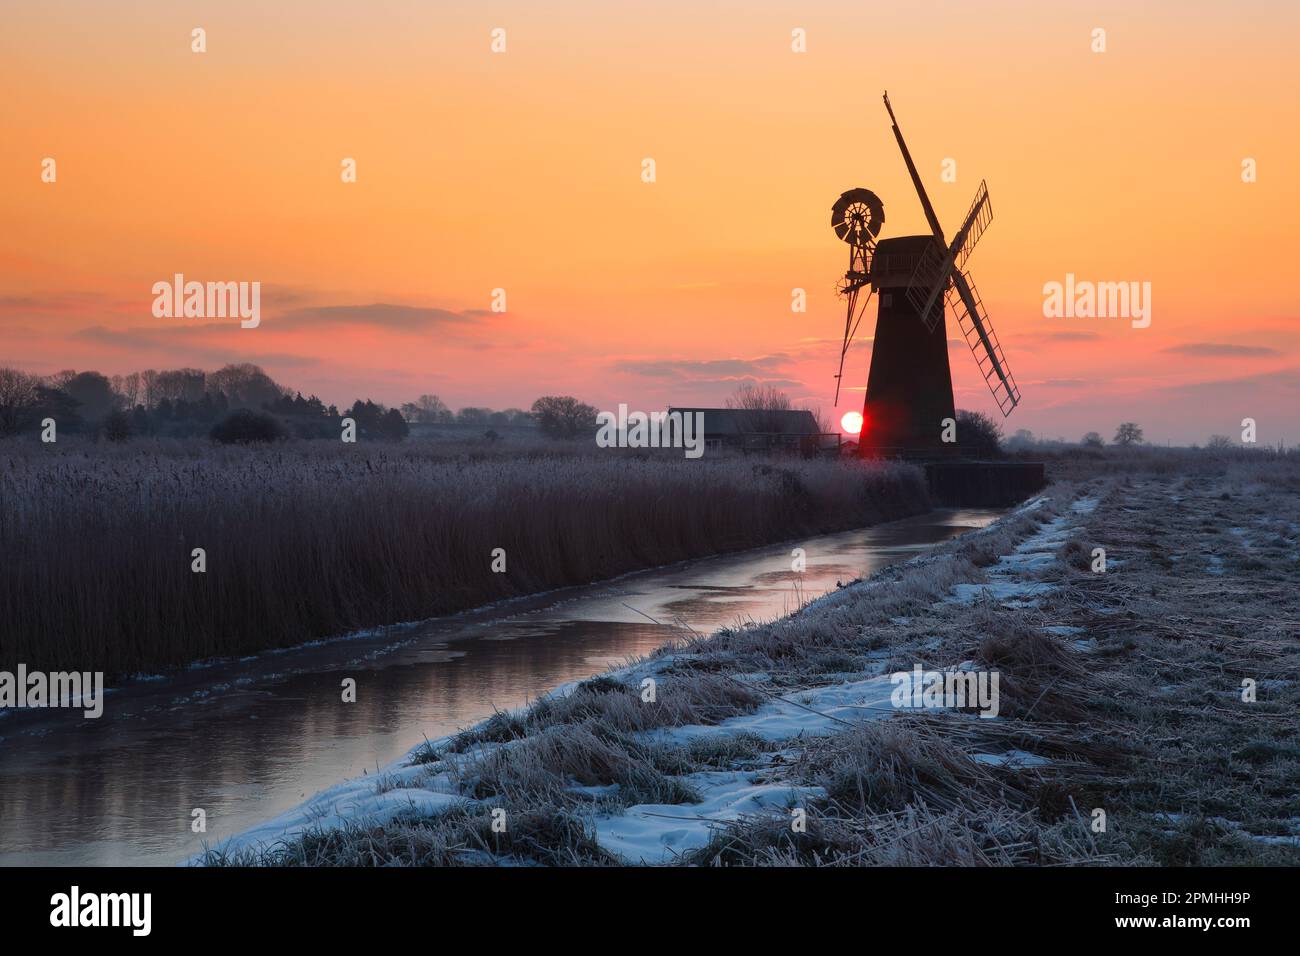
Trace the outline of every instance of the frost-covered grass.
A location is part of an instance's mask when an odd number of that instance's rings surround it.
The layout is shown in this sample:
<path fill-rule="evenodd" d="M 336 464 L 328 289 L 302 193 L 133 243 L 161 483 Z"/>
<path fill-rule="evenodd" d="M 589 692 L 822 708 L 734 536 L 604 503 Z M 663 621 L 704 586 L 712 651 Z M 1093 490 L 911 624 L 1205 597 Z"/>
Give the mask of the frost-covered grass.
<path fill-rule="evenodd" d="M 930 507 L 921 472 L 912 466 L 852 462 L 643 454 L 553 442 L 510 449 L 466 446 L 457 455 L 438 443 L 388 447 L 317 442 L 262 448 L 219 447 L 197 441 L 134 442 L 123 448 L 87 443 L 0 443 L 0 548 L 6 568 L 0 579 L 0 667 L 150 672 L 208 657 L 236 655 L 457 611 L 504 598 L 613 577 L 630 571 L 801 536 L 858 527 L 923 512 Z M 206 551 L 204 574 L 190 570 L 196 547 Z M 505 573 L 492 569 L 496 548 L 505 551 Z"/>
<path fill-rule="evenodd" d="M 1203 471 L 1189 465 L 1177 478 L 1141 473 L 1058 484 L 1002 521 L 832 594 L 781 620 L 702 636 L 664 628 L 678 640 L 652 656 L 415 751 L 383 784 L 355 780 L 208 854 L 206 864 L 469 864 L 922 865 L 1235 864 L 1300 862 L 1300 499 L 1295 465 L 1209 459 Z M 891 707 L 889 675 L 915 666 L 993 669 L 1000 674 L 1001 716 Z M 1090 570 L 1095 546 L 1107 551 L 1107 573 Z M 1254 681 L 1257 701 L 1242 701 L 1242 680 Z M 655 702 L 644 700 L 647 679 L 655 681 Z"/>

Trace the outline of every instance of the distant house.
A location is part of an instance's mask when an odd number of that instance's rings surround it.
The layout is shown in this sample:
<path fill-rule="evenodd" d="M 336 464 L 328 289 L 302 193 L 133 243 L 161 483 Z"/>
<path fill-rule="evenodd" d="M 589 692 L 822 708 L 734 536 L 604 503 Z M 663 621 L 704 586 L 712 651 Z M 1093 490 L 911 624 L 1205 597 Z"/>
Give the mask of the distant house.
<path fill-rule="evenodd" d="M 730 447 L 750 451 L 764 451 L 778 449 L 815 454 L 820 450 L 838 447 L 838 435 L 821 434 L 815 415 L 809 410 L 759 410 L 716 408 L 670 407 L 669 412 L 687 414 L 703 413 L 705 448 L 712 449 Z"/>

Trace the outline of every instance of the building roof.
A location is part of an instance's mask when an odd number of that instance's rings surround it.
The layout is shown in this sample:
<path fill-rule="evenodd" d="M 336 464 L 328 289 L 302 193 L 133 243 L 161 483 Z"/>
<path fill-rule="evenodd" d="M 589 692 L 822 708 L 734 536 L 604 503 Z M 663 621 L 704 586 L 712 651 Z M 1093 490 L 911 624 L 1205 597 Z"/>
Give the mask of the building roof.
<path fill-rule="evenodd" d="M 706 438 L 715 437 L 738 436 L 749 434 L 814 435 L 820 432 L 813 412 L 806 410 L 748 410 L 721 408 L 670 407 L 669 412 L 691 413 L 702 412 L 704 416 L 704 433 Z"/>

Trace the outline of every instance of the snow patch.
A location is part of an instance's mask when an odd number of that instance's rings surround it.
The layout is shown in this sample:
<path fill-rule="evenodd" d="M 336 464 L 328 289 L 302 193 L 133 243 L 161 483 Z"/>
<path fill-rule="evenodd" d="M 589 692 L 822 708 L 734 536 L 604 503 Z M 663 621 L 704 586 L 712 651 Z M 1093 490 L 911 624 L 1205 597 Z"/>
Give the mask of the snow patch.
<path fill-rule="evenodd" d="M 696 740 L 726 738 L 741 734 L 751 734 L 769 742 L 779 742 L 801 735 L 826 735 L 842 729 L 847 724 L 885 717 L 897 711 L 890 698 L 896 687 L 908 687 L 902 693 L 910 694 L 912 673 L 907 672 L 907 681 L 896 686 L 889 675 L 839 683 L 791 694 L 769 701 L 750 714 L 727 718 L 714 725 L 685 725 L 655 729 L 639 735 L 649 742 L 674 746 L 685 746 Z"/>
<path fill-rule="evenodd" d="M 670 862 L 674 857 L 706 845 L 715 827 L 757 814 L 787 814 L 790 809 L 826 795 L 822 788 L 758 782 L 758 774 L 753 772 L 712 771 L 685 775 L 679 779 L 695 788 L 702 796 L 701 802 L 688 804 L 645 804 L 629 807 L 622 814 L 596 816 L 593 821 L 598 844 L 630 863 L 659 864 Z"/>
<path fill-rule="evenodd" d="M 1070 523 L 1073 516 L 1091 513 L 1098 505 L 1098 498 L 1080 498 L 1072 503 L 1069 514 L 1063 514 L 1043 523 L 1037 532 L 1018 545 L 1012 553 L 1003 556 L 987 570 L 988 582 L 975 584 L 965 583 L 955 585 L 945 599 L 945 603 L 972 604 L 986 595 L 1009 607 L 1035 607 L 1042 596 L 1057 589 L 1055 585 L 1024 579 L 1055 564 L 1057 551 L 1066 544 L 1079 529 Z"/>
<path fill-rule="evenodd" d="M 1019 769 L 1047 765 L 1051 763 L 1050 759 L 1017 749 L 1013 749 L 1004 753 L 996 754 L 977 753 L 971 755 L 973 760 L 983 764 L 1011 769 Z"/>

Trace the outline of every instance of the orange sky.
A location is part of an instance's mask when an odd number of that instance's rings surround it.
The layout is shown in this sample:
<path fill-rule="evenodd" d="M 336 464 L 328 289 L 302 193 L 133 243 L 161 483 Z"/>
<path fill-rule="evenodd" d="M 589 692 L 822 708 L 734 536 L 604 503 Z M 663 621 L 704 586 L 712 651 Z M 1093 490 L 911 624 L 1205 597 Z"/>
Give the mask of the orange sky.
<path fill-rule="evenodd" d="M 1006 427 L 1069 437 L 1136 419 L 1159 441 L 1239 434 L 1241 417 L 1257 418 L 1260 441 L 1300 441 L 1300 294 L 1293 278 L 1300 241 L 1299 11 L 1294 3 L 963 3 L 759 2 L 317 3 L 7 3 L 0 26 L 0 362 L 39 372 L 93 368 L 109 373 L 256 360 L 282 382 L 342 404 L 361 394 L 394 404 L 431 391 L 458 405 L 526 406 L 541 393 L 572 393 L 600 407 L 719 403 L 742 380 L 778 382 L 799 401 L 829 410 L 843 314 L 833 289 L 848 255 L 829 227 L 829 207 L 843 189 L 865 185 L 885 200 L 885 237 L 923 232 L 925 225 L 879 98 L 886 87 L 944 227 L 954 233 L 981 179 L 988 181 L 995 217 L 969 264 L 1024 395 Z M 181 271 L 188 279 L 263 283 L 261 327 L 153 317 L 151 285 Z M 1134 330 L 1126 319 L 1044 319 L 1042 286 L 1070 272 L 1082 279 L 1152 283 L 1152 327 Z M 951 351 L 958 406 L 996 411 L 963 344 Z M 868 339 L 851 352 L 840 411 L 860 404 L 871 349 Z M 358 183 L 340 182 L 342 158 L 357 159 Z M 807 289 L 808 313 L 790 312 L 792 288 Z M 505 27 L 507 53 L 490 52 L 490 30 Z M 1107 53 L 1090 52 L 1092 28 L 1107 29 Z M 496 287 L 507 292 L 507 313 L 486 312 Z M 1241 182 L 1242 158 L 1258 161 L 1258 183 Z M 190 30 L 207 30 L 207 53 L 191 53 Z M 793 28 L 807 30 L 807 54 L 790 51 Z M 57 160 L 57 183 L 41 182 L 42 158 Z M 942 159 L 957 160 L 957 182 L 940 182 Z M 642 158 L 656 160 L 657 182 L 641 182 Z"/>

